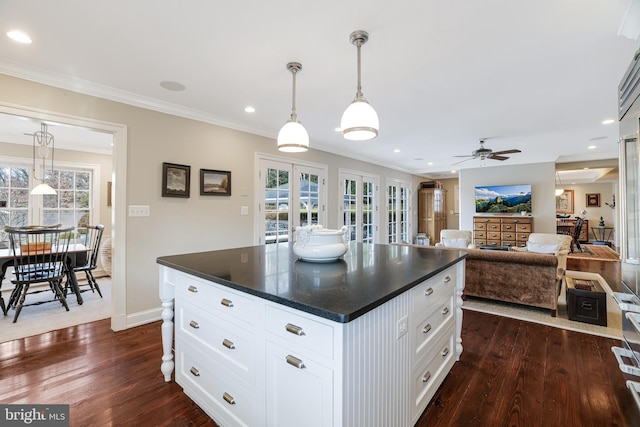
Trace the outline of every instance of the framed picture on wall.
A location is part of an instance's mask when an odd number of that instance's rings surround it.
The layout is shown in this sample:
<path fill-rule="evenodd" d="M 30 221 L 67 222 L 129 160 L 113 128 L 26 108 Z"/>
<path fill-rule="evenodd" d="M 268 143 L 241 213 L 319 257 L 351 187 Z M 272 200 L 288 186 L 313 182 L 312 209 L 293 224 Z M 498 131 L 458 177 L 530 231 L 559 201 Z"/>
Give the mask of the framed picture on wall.
<path fill-rule="evenodd" d="M 190 198 L 190 166 L 170 163 L 163 163 L 162 180 L 162 197 L 175 197 Z"/>
<path fill-rule="evenodd" d="M 574 212 L 574 190 L 565 190 L 562 194 L 556 197 L 556 213 L 573 214 Z"/>
<path fill-rule="evenodd" d="M 200 169 L 200 195 L 221 196 L 231 196 L 231 171 L 220 171 L 216 170 Z"/>
<path fill-rule="evenodd" d="M 600 207 L 600 193 L 587 193 L 586 196 L 586 207 Z"/>

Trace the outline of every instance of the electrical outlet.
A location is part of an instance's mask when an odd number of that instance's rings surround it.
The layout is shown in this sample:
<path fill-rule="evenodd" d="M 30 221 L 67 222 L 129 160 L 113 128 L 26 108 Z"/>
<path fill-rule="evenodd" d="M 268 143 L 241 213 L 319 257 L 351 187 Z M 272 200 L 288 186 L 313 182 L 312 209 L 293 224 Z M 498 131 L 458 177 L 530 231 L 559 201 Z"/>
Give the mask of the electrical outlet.
<path fill-rule="evenodd" d="M 148 205 L 129 205 L 128 212 L 129 217 L 146 217 L 150 215 L 150 210 Z"/>
<path fill-rule="evenodd" d="M 407 333 L 408 329 L 408 319 L 406 315 L 397 321 L 396 335 L 396 339 L 399 339 Z"/>

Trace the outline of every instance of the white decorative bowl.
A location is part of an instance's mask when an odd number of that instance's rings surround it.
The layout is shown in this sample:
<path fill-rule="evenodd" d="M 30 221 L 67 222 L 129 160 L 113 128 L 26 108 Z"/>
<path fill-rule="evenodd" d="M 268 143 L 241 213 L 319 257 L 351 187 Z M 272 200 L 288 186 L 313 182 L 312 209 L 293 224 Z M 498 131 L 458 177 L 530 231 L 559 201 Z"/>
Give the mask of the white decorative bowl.
<path fill-rule="evenodd" d="M 339 259 L 347 252 L 348 248 L 347 244 L 349 240 L 348 227 L 344 226 L 339 230 L 324 229 L 321 225 L 310 225 L 312 226 L 296 227 L 295 233 L 296 240 L 293 246 L 293 250 L 294 254 L 304 261 L 315 262 L 331 262 Z"/>

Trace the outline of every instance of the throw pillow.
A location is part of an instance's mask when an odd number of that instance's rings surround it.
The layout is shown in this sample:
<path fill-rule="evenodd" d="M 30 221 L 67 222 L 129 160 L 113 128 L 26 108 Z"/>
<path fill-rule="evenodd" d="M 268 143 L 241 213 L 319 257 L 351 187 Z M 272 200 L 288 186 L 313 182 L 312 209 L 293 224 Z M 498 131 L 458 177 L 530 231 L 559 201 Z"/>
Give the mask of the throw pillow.
<path fill-rule="evenodd" d="M 442 242 L 445 247 L 454 248 L 467 248 L 468 243 L 466 238 L 444 238 L 443 237 Z"/>
<path fill-rule="evenodd" d="M 560 244 L 544 244 L 528 242 L 527 245 L 527 249 L 529 252 L 540 253 L 555 253 L 559 250 Z"/>

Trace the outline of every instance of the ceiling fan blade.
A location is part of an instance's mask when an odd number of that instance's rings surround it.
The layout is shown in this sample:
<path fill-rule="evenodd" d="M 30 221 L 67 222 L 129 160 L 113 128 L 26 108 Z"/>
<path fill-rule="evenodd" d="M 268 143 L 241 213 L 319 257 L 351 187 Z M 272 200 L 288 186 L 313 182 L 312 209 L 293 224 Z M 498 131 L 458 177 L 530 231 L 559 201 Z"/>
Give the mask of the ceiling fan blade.
<path fill-rule="evenodd" d="M 517 149 L 510 149 L 512 150 L 507 150 L 494 152 L 491 154 L 495 155 L 510 154 L 517 153 L 521 153 L 521 151 Z"/>
<path fill-rule="evenodd" d="M 476 157 L 472 155 L 455 155 L 457 156 L 452 156 L 455 157 Z"/>
<path fill-rule="evenodd" d="M 503 161 L 509 159 L 509 157 L 496 155 L 494 154 L 490 154 L 492 155 L 487 156 L 487 158 L 495 160 L 498 160 Z"/>
<path fill-rule="evenodd" d="M 456 157 L 469 157 L 469 158 L 462 160 L 452 164 L 452 165 L 456 165 L 463 162 L 470 160 L 473 160 L 471 159 L 475 156 L 453 156 Z"/>

